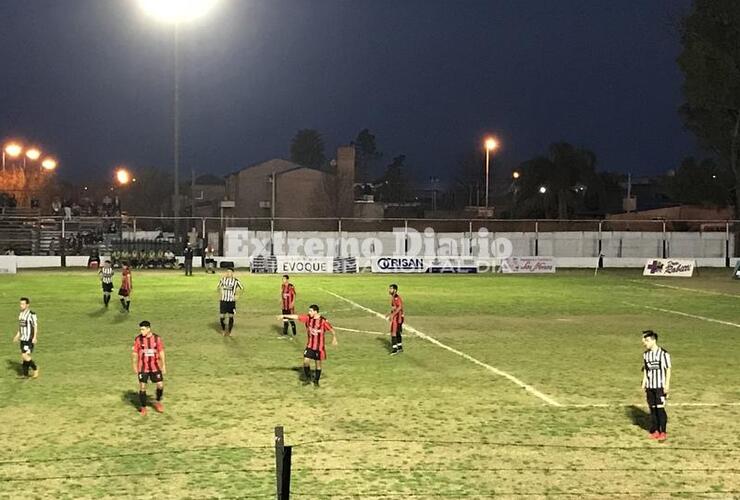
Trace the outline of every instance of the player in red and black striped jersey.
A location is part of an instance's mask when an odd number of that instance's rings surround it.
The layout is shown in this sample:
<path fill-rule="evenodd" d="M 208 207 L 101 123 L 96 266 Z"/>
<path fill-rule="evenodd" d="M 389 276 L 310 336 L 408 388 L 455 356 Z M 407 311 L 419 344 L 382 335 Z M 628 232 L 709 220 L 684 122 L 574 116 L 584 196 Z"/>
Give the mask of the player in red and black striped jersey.
<path fill-rule="evenodd" d="M 129 313 L 130 307 L 132 288 L 132 279 L 131 270 L 128 265 L 124 265 L 121 275 L 121 285 L 119 289 L 118 295 L 120 296 L 120 301 L 124 311 Z"/>
<path fill-rule="evenodd" d="M 331 324 L 319 312 L 319 306 L 314 304 L 309 307 L 307 315 L 283 314 L 277 318 L 281 320 L 287 319 L 292 320 L 297 320 L 306 325 L 307 339 L 307 343 L 304 352 L 303 368 L 305 377 L 304 381 L 305 385 L 311 382 L 310 360 L 315 360 L 315 376 L 313 380 L 315 386 L 318 387 L 322 371 L 322 361 L 326 359 L 325 340 L 325 333 L 330 331 L 333 337 L 331 345 L 338 345 L 336 334 Z"/>
<path fill-rule="evenodd" d="M 281 294 L 281 298 L 282 314 L 295 314 L 295 307 L 296 291 L 294 285 L 289 280 L 289 275 L 283 275 L 282 279 Z M 291 326 L 293 337 L 297 335 L 296 323 L 293 320 L 283 319 L 283 338 L 288 338 L 288 323 Z"/>
<path fill-rule="evenodd" d="M 153 406 L 157 412 L 162 413 L 164 409 L 162 404 L 164 375 L 166 374 L 165 354 L 164 347 L 161 337 L 152 333 L 150 321 L 141 321 L 139 325 L 140 334 L 135 339 L 132 351 L 132 367 L 138 378 L 140 407 L 139 411 L 142 416 L 147 414 L 147 401 L 146 386 L 149 381 L 156 383 L 156 401 Z"/>
<path fill-rule="evenodd" d="M 404 308 L 403 301 L 398 293 L 398 286 L 392 283 L 389 287 L 389 293 L 391 297 L 391 312 L 386 317 L 390 322 L 391 344 L 391 355 L 395 355 L 399 353 L 403 352 L 402 337 L 404 318 Z"/>

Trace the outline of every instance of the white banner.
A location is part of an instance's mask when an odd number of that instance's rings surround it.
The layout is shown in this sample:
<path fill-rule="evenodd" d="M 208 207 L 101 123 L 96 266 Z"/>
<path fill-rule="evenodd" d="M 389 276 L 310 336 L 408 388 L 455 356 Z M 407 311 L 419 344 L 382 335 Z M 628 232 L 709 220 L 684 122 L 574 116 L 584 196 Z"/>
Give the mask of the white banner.
<path fill-rule="evenodd" d="M 371 269 L 373 273 L 478 273 L 478 263 L 475 258 L 451 257 L 428 257 L 373 257 L 371 260 Z"/>
<path fill-rule="evenodd" d="M 556 267 L 555 259 L 552 257 L 510 257 L 501 260 L 501 273 L 519 274 L 540 273 L 556 273 Z"/>
<path fill-rule="evenodd" d="M 224 229 L 224 257 L 231 257 L 248 256 L 249 254 L 248 241 L 248 229 L 245 227 L 241 228 L 237 227 L 232 227 Z"/>
<path fill-rule="evenodd" d="M 309 273 L 334 273 L 334 257 L 314 257 L 292 256 L 276 256 L 277 266 L 276 272 L 280 274 Z"/>
<path fill-rule="evenodd" d="M 17 260 L 16 256 L 12 255 L 13 256 L 0 256 L 0 274 L 16 274 L 17 270 Z"/>
<path fill-rule="evenodd" d="M 643 276 L 659 276 L 682 277 L 692 277 L 696 265 L 695 260 L 683 259 L 648 259 L 645 264 Z"/>

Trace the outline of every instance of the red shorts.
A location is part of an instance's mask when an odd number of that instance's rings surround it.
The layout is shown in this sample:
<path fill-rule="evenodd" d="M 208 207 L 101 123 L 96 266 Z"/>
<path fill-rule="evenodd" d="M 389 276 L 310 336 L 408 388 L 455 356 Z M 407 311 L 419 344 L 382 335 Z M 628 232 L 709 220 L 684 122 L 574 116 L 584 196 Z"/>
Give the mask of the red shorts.
<path fill-rule="evenodd" d="M 128 297 L 130 294 L 130 289 L 124 288 L 120 288 L 118 294 L 119 295 L 123 297 Z"/>
<path fill-rule="evenodd" d="M 403 318 L 392 318 L 390 324 L 390 333 L 394 335 L 399 334 L 397 333 L 402 333 L 403 322 Z"/>

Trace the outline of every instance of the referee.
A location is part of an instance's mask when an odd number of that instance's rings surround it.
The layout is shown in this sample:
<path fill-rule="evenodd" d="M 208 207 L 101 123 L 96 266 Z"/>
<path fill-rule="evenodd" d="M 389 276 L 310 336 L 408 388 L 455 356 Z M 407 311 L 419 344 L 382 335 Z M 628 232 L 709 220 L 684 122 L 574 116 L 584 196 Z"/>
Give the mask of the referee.
<path fill-rule="evenodd" d="M 39 375 L 39 370 L 32 358 L 32 353 L 37 342 L 38 328 L 38 323 L 36 314 L 30 310 L 30 299 L 26 297 L 21 297 L 20 302 L 19 326 L 13 341 L 20 342 L 20 347 L 22 362 L 22 369 L 23 377 L 29 377 L 29 369 L 33 371 L 31 378 L 36 379 Z"/>
<path fill-rule="evenodd" d="M 646 392 L 647 403 L 650 409 L 651 417 L 650 438 L 662 441 L 667 438 L 667 414 L 665 408 L 665 404 L 669 393 L 671 373 L 671 358 L 669 353 L 657 345 L 658 334 L 651 330 L 645 330 L 642 335 L 642 342 L 645 348 L 643 355 L 643 372 L 642 387 Z"/>
<path fill-rule="evenodd" d="M 107 308 L 109 304 L 112 291 L 113 291 L 113 279 L 114 271 L 111 265 L 111 260 L 106 260 L 100 270 L 99 273 L 101 281 L 103 293 L 103 302 L 105 307 Z"/>
<path fill-rule="evenodd" d="M 222 335 L 227 336 L 231 336 L 234 323 L 234 316 L 236 308 L 237 290 L 243 290 L 243 287 L 238 278 L 234 277 L 232 268 L 227 268 L 226 273 L 219 281 L 217 288 L 220 292 L 220 323 L 222 331 Z M 228 330 L 227 327 L 227 319 L 228 321 Z"/>

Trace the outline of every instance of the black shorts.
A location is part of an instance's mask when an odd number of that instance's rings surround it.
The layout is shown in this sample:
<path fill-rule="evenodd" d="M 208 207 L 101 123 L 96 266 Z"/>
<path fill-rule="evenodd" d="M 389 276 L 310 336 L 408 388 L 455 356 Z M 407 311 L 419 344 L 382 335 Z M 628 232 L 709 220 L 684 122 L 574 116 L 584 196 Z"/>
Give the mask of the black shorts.
<path fill-rule="evenodd" d="M 236 309 L 236 302 L 234 301 L 220 301 L 220 313 L 223 314 L 234 314 Z"/>
<path fill-rule="evenodd" d="M 113 289 L 113 284 L 112 282 L 110 283 L 102 283 L 102 289 L 104 293 L 112 293 Z"/>
<path fill-rule="evenodd" d="M 163 382 L 163 376 L 160 370 L 155 372 L 142 372 L 138 373 L 138 379 L 140 383 L 147 383 L 147 381 L 154 383 Z"/>
<path fill-rule="evenodd" d="M 120 288 L 118 294 L 119 296 L 124 297 L 128 297 L 130 294 L 130 290 L 125 288 Z"/>
<path fill-rule="evenodd" d="M 390 333 L 393 335 L 403 334 L 403 320 L 397 321 L 399 320 L 392 320 L 390 324 Z"/>
<path fill-rule="evenodd" d="M 304 358 L 312 359 L 318 361 L 326 359 L 326 350 L 317 350 L 306 348 L 303 353 Z"/>
<path fill-rule="evenodd" d="M 294 309 L 282 309 L 282 314 L 285 315 L 294 314 Z"/>
<path fill-rule="evenodd" d="M 646 398 L 648 406 L 651 407 L 662 405 L 665 405 L 666 401 L 666 396 L 663 388 L 659 388 L 655 389 L 646 389 Z"/>
<path fill-rule="evenodd" d="M 21 353 L 30 354 L 33 352 L 34 348 L 34 343 L 31 341 L 21 341 L 20 344 L 20 351 Z"/>

